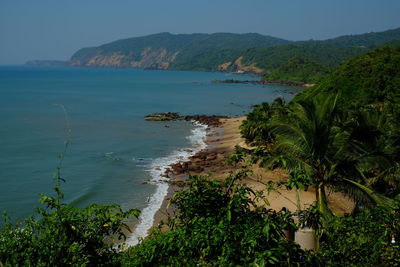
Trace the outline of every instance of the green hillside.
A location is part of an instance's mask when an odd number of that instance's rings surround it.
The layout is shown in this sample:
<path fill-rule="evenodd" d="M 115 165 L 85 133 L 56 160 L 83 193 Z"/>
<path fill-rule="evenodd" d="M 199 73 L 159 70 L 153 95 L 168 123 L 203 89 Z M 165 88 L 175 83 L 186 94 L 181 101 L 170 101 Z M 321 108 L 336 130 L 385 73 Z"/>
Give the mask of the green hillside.
<path fill-rule="evenodd" d="M 345 60 L 364 53 L 374 48 L 385 45 L 398 46 L 400 38 L 400 28 L 382 32 L 343 36 L 321 41 L 302 41 L 292 42 L 278 38 L 253 33 L 243 34 L 222 33 L 208 34 L 180 34 L 162 33 L 120 40 L 96 47 L 84 48 L 76 52 L 68 63 L 73 66 L 112 67 L 134 67 L 158 69 L 239 72 L 263 74 L 265 79 L 310 82 L 315 83 Z M 293 61 L 294 57 L 305 61 L 300 64 Z"/>
<path fill-rule="evenodd" d="M 329 73 L 329 69 L 321 65 L 307 59 L 304 59 L 300 57 L 295 57 L 288 60 L 288 61 L 264 76 L 263 75 L 263 79 L 270 81 L 282 81 L 305 82 L 311 82 L 315 83 L 320 81 L 324 76 Z"/>
<path fill-rule="evenodd" d="M 348 35 L 335 38 L 324 41 L 325 43 L 336 46 L 357 47 L 364 47 L 373 48 L 381 45 L 387 42 L 394 40 L 400 40 L 400 28 L 396 28 L 398 29 L 393 29 L 381 32 L 372 32 L 363 34 L 355 35 Z"/>
<path fill-rule="evenodd" d="M 236 71 L 242 69 L 235 61 L 242 56 L 242 65 L 247 66 L 255 66 L 243 71 L 257 72 L 254 67 L 261 69 L 266 79 L 283 81 L 285 78 L 289 81 L 317 82 L 323 75 L 328 73 L 345 60 L 352 57 L 365 53 L 371 49 L 386 44 L 395 46 L 400 38 L 400 28 L 379 33 L 371 33 L 345 36 L 323 41 L 300 41 L 283 44 L 260 47 L 256 47 L 244 50 L 236 49 L 228 49 L 216 51 L 207 51 L 197 54 L 191 54 L 178 57 L 170 67 L 174 69 L 218 71 L 216 70 L 221 70 L 221 65 L 225 63 L 227 66 L 223 71 Z M 299 70 L 300 66 L 295 67 L 291 61 L 294 58 L 300 58 L 310 63 L 305 70 Z M 302 72 L 297 74 L 291 73 L 293 71 Z M 292 71 L 284 74 L 284 70 Z M 298 68 L 296 71 L 292 68 Z"/>
<path fill-rule="evenodd" d="M 350 59 L 342 64 L 330 75 L 323 80 L 316 86 L 308 89 L 301 95 L 297 98 L 305 98 L 320 92 L 339 92 L 341 95 L 341 103 L 345 105 L 350 105 L 354 104 L 363 105 L 386 102 L 399 103 L 400 97 L 400 47 L 384 47 L 369 52 L 360 56 Z"/>
<path fill-rule="evenodd" d="M 366 48 L 337 47 L 320 42 L 310 41 L 308 42 L 298 42 L 286 45 L 269 47 L 264 47 L 247 50 L 244 54 L 244 63 L 249 64 L 254 63 L 258 66 L 268 71 L 276 68 L 285 63 L 290 59 L 294 57 L 300 57 L 308 59 L 318 64 L 330 67 L 336 66 L 345 59 L 362 53 L 366 51 Z"/>
<path fill-rule="evenodd" d="M 291 81 L 317 82 L 322 76 L 347 59 L 383 45 L 398 46 L 400 38 L 400 28 L 396 29 L 375 33 L 370 33 L 355 35 L 348 35 L 322 41 L 301 41 L 279 46 L 254 48 L 247 50 L 244 54 L 244 63 L 247 65 L 254 64 L 273 76 L 264 76 L 268 79 L 277 80 L 287 79 Z M 292 59 L 297 57 L 309 61 L 307 68 L 302 70 L 295 70 L 289 65 L 293 65 Z M 296 74 L 292 72 L 300 71 L 302 74 Z M 315 65 L 312 68 L 310 64 Z M 318 69 L 317 65 L 321 66 Z"/>
<path fill-rule="evenodd" d="M 180 34 L 161 33 L 157 34 L 120 40 L 96 47 L 82 49 L 76 52 L 71 58 L 71 65 L 96 66 L 110 66 L 124 67 L 137 66 L 131 64 L 136 61 L 138 67 L 169 68 L 169 63 L 176 61 L 179 63 L 173 68 L 178 68 L 180 62 L 189 66 L 187 68 L 195 68 L 187 63 L 193 61 L 203 53 L 229 49 L 246 49 L 254 47 L 276 45 L 290 42 L 285 40 L 253 33 L 245 34 L 218 33 L 212 34 Z M 167 63 L 164 67 L 160 67 L 160 63 Z"/>

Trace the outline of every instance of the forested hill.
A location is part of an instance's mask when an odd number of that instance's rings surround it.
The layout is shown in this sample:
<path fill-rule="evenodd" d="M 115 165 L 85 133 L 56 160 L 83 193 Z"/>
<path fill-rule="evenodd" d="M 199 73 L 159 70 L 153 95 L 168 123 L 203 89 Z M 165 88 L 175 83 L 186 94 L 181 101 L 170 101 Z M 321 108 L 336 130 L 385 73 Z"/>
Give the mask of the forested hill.
<path fill-rule="evenodd" d="M 362 54 L 374 48 L 387 44 L 398 46 L 400 38 L 400 28 L 381 32 L 374 32 L 356 35 L 348 35 L 326 40 L 313 41 L 315 40 L 291 42 L 287 40 L 253 33 L 243 34 L 222 33 L 208 34 L 178 34 L 162 33 L 120 40 L 96 47 L 84 48 L 75 53 L 69 61 L 69 65 L 76 66 L 105 67 L 135 67 L 157 69 L 241 72 L 262 74 L 264 79 L 278 81 L 318 82 L 322 77 L 348 58 Z M 306 70 L 301 70 L 304 66 Z"/>
<path fill-rule="evenodd" d="M 394 29 L 381 32 L 374 32 L 356 35 L 348 35 L 335 38 L 323 41 L 328 44 L 337 46 L 356 47 L 366 47 L 373 48 L 381 45 L 384 43 L 394 40 L 400 40 L 400 28 L 396 28 L 398 29 Z"/>
<path fill-rule="evenodd" d="M 400 101 L 400 47 L 382 47 L 359 56 L 350 59 L 341 64 L 334 72 L 326 77 L 316 86 L 307 89 L 301 94 L 296 96 L 295 100 L 304 99 L 308 97 L 313 97 L 317 94 L 323 92 L 337 92 L 340 96 L 340 104 L 344 106 L 350 106 L 381 105 L 384 103 L 391 103 L 397 105 Z"/>
<path fill-rule="evenodd" d="M 191 60 L 193 56 L 199 55 L 203 53 L 224 50 L 241 50 L 255 47 L 268 46 L 289 43 L 289 41 L 268 36 L 253 33 L 243 34 L 220 33 L 210 34 L 180 34 L 161 33 L 157 34 L 120 40 L 97 47 L 87 48 L 82 49 L 75 53 L 70 60 L 70 65 L 87 66 L 133 67 L 164 69 L 169 69 L 171 64 L 179 59 Z"/>

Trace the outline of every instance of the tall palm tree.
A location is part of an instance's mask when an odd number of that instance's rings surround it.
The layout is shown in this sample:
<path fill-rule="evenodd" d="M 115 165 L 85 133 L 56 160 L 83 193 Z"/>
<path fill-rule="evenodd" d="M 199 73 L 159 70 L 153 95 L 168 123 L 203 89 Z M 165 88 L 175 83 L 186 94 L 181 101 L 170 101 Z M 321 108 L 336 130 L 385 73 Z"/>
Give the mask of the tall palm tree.
<path fill-rule="evenodd" d="M 362 151 L 357 149 L 357 153 L 352 153 L 348 148 L 360 146 L 357 142 L 353 142 L 352 136 L 350 131 L 338 126 L 337 121 L 341 117 L 337 108 L 338 95 L 320 95 L 310 99 L 301 101 L 293 104 L 291 108 L 292 112 L 288 118 L 269 123 L 271 128 L 276 137 L 276 141 L 274 149 L 275 154 L 285 158 L 286 164 L 286 168 L 290 171 L 301 170 L 307 174 L 310 178 L 316 191 L 316 202 L 318 210 L 323 214 L 325 218 L 332 216 L 332 213 L 328 206 L 326 192 L 328 188 L 336 188 L 345 189 L 344 192 L 358 197 L 362 196 L 374 203 L 381 203 L 388 202 L 388 199 L 377 194 L 368 187 L 362 184 L 362 174 L 358 164 L 363 155 Z"/>

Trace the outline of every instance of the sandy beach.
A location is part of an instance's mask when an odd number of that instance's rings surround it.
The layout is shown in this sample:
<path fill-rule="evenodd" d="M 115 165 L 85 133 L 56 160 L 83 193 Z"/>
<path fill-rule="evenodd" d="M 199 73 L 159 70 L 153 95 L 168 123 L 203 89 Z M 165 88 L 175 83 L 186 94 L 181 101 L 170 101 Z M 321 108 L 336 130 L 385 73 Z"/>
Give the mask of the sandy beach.
<path fill-rule="evenodd" d="M 155 226 L 159 224 L 161 220 L 166 221 L 168 216 L 173 214 L 173 210 L 168 204 L 170 199 L 177 190 L 181 189 L 185 185 L 185 181 L 189 175 L 211 175 L 210 179 L 224 180 L 231 172 L 235 171 L 236 167 L 227 165 L 225 162 L 229 154 L 233 153 L 235 146 L 244 144 L 244 140 L 241 136 L 239 126 L 246 117 L 239 117 L 237 118 L 226 118 L 220 119 L 220 125 L 216 127 L 211 127 L 207 139 L 207 148 L 190 158 L 190 162 L 180 162 L 171 166 L 168 176 L 171 178 L 169 192 L 161 208 L 156 214 L 154 224 Z M 296 190 L 287 190 L 281 187 L 278 191 L 267 192 L 265 184 L 269 181 L 279 181 L 287 179 L 287 176 L 283 170 L 268 170 L 253 163 L 249 168 L 253 173 L 248 177 L 241 181 L 244 185 L 248 186 L 257 191 L 263 191 L 269 203 L 268 207 L 280 211 L 284 206 L 293 212 L 297 211 L 297 197 Z M 340 215 L 351 212 L 354 206 L 353 202 L 340 193 L 334 193 L 332 192 L 328 194 L 328 201 L 334 213 Z M 299 192 L 301 209 L 305 209 L 315 201 L 315 190 L 309 187 L 308 191 L 303 191 Z"/>

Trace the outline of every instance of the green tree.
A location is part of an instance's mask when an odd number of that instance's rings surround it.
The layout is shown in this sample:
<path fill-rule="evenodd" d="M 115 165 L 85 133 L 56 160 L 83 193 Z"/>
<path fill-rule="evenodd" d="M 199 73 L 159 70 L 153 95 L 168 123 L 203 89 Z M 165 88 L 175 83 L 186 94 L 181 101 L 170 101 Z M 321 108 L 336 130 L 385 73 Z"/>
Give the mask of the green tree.
<path fill-rule="evenodd" d="M 270 144 L 274 142 L 274 135 L 271 131 L 269 124 L 270 120 L 287 115 L 287 111 L 285 100 L 282 98 L 277 98 L 270 104 L 265 102 L 259 105 L 256 105 L 251 113 L 248 114 L 246 120 L 245 119 L 240 127 L 242 136 L 246 139 L 247 142 L 256 145 L 266 145 Z"/>
<path fill-rule="evenodd" d="M 291 107 L 291 113 L 289 119 L 281 119 L 271 123 L 272 131 L 276 137 L 276 143 L 274 147 L 274 154 L 284 158 L 286 163 L 286 168 L 290 171 L 300 170 L 304 172 L 309 176 L 316 191 L 316 201 L 318 209 L 326 218 L 330 217 L 332 213 L 328 206 L 326 192 L 328 188 L 344 190 L 348 194 L 353 197 L 366 196 L 367 199 L 375 203 L 388 203 L 391 201 L 378 194 L 367 186 L 361 183 L 362 173 L 359 167 L 360 160 L 365 159 L 365 155 L 361 153 L 355 153 L 348 148 L 353 148 L 361 144 L 352 139 L 351 131 L 338 126 L 337 122 L 341 117 L 337 108 L 338 95 L 332 95 L 320 94 L 312 99 L 296 102 Z M 374 159 L 373 154 L 369 154 L 370 161 Z"/>

